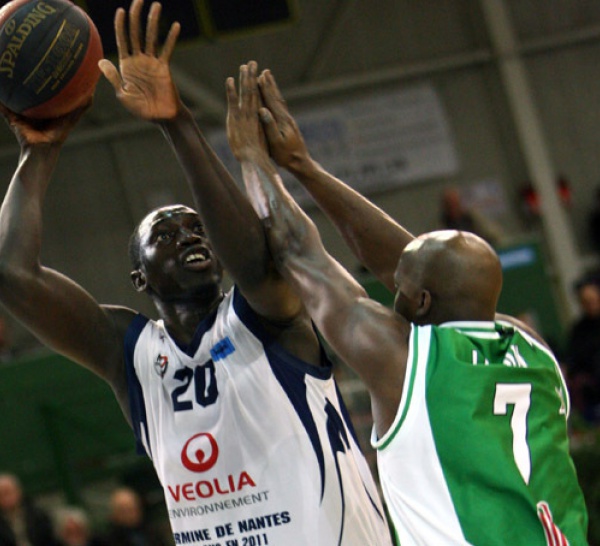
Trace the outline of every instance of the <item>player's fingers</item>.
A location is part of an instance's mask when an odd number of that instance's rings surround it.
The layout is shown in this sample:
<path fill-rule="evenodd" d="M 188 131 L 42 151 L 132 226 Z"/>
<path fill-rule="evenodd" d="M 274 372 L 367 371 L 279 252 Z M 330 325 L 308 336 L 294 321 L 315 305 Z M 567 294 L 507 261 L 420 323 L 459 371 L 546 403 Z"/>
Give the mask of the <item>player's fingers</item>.
<path fill-rule="evenodd" d="M 270 145 L 276 144 L 281 138 L 281 134 L 276 121 L 272 114 L 268 109 L 264 107 L 259 109 L 259 117 L 263 127 L 265 134 Z"/>
<path fill-rule="evenodd" d="M 258 109 L 259 103 L 258 85 L 257 80 L 257 75 L 258 67 L 256 61 L 249 61 L 248 66 L 247 90 L 248 98 L 248 104 L 254 113 Z"/>
<path fill-rule="evenodd" d="M 157 42 L 158 40 L 158 31 L 161 9 L 161 4 L 158 2 L 153 2 L 149 11 L 147 22 L 145 50 L 146 54 L 151 56 L 155 56 Z"/>
<path fill-rule="evenodd" d="M 239 101 L 234 78 L 228 77 L 225 84 L 226 88 L 226 92 L 228 108 L 228 112 L 232 113 L 238 110 L 238 102 Z"/>
<path fill-rule="evenodd" d="M 129 34 L 131 46 L 131 50 L 133 55 L 140 53 L 141 49 L 140 32 L 140 16 L 143 5 L 143 0 L 133 0 L 129 12 Z"/>
<path fill-rule="evenodd" d="M 125 24 L 126 14 L 124 8 L 118 8 L 115 14 L 114 25 L 117 46 L 119 59 L 121 60 L 129 56 L 129 50 L 125 28 Z"/>
<path fill-rule="evenodd" d="M 239 73 L 239 88 L 238 92 L 239 98 L 239 102 L 240 106 L 246 105 L 247 97 L 247 91 L 248 69 L 248 64 L 244 64 L 240 66 Z"/>
<path fill-rule="evenodd" d="M 259 80 L 259 84 L 263 100 L 266 106 L 278 121 L 289 118 L 289 112 L 285 100 L 281 94 L 273 76 L 269 70 L 264 70 Z"/>
<path fill-rule="evenodd" d="M 180 33 L 181 27 L 180 22 L 174 22 L 171 26 L 163 47 L 163 49 L 160 58 L 166 62 L 169 63 L 173 54 L 178 37 Z"/>
<path fill-rule="evenodd" d="M 106 59 L 101 59 L 98 63 L 99 68 L 103 74 L 113 87 L 116 91 L 120 89 L 122 84 L 120 75 L 116 67 L 111 62 Z"/>

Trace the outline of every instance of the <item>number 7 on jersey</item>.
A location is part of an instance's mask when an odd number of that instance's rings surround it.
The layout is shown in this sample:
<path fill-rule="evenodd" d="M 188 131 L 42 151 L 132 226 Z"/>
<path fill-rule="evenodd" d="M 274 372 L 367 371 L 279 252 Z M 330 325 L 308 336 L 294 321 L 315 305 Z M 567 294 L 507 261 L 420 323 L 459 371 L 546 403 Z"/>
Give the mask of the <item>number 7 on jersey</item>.
<path fill-rule="evenodd" d="M 513 435 L 513 454 L 516 465 L 526 484 L 529 483 L 531 468 L 531 459 L 529 447 L 527 443 L 527 416 L 530 406 L 532 384 L 524 384 L 498 383 L 496 387 L 494 402 L 494 415 L 507 415 L 509 405 L 514 405 L 513 413 L 510 421 Z"/>

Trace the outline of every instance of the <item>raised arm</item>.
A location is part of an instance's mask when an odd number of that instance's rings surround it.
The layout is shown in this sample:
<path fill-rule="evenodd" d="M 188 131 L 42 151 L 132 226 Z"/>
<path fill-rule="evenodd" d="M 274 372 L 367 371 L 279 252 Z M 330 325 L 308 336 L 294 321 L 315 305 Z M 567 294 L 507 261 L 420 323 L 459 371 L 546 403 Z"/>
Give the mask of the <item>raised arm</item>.
<path fill-rule="evenodd" d="M 354 254 L 390 291 L 394 292 L 393 275 L 402 250 L 414 237 L 387 214 L 349 186 L 326 171 L 310 155 L 296 121 L 291 115 L 270 71 L 266 70 L 259 77 L 260 90 L 267 110 L 262 118 L 268 140 L 270 152 L 274 160 L 296 177 L 307 190 L 318 205 L 334 224 Z"/>
<path fill-rule="evenodd" d="M 107 60 L 101 61 L 100 68 L 112 84 L 121 103 L 135 116 L 158 123 L 183 169 L 198 211 L 204 223 L 211 242 L 220 260 L 256 311 L 267 318 L 284 319 L 297 312 L 302 306 L 273 268 L 262 227 L 255 213 L 242 192 L 207 142 L 190 112 L 181 101 L 171 75 L 169 64 L 180 29 L 179 23 L 173 23 L 161 52 L 156 48 L 161 6 L 156 1 L 152 4 L 149 14 L 145 41 L 141 39 L 140 20 L 143 0 L 134 0 L 129 11 L 129 33 L 125 27 L 125 11 L 121 8 L 116 12 L 115 25 L 119 55 L 119 70 Z"/>
<path fill-rule="evenodd" d="M 343 267 L 327 253 L 314 224 L 286 191 L 274 166 L 260 142 L 260 136 L 241 118 L 235 118 L 228 125 L 229 141 L 235 156 L 240 160 L 248 194 L 265 227 L 271 251 L 279 270 L 301 297 L 316 325 L 337 354 L 360 374 L 372 394 L 376 419 L 388 423 L 398 403 L 404 376 L 409 324 L 390 310 L 369 299 L 364 290 Z M 235 108 L 236 100 L 232 79 L 227 82 L 230 109 Z"/>
<path fill-rule="evenodd" d="M 125 377 L 122 362 L 122 335 L 134 312 L 125 309 L 101 307 L 86 291 L 65 276 L 40 264 L 40 256 L 42 241 L 42 213 L 44 198 L 63 143 L 84 110 L 78 111 L 59 119 L 36 124 L 2 109 L 21 146 L 19 162 L 0 209 L 0 301 L 4 307 L 50 348 L 87 367 L 108 380 L 116 391 L 124 396 Z"/>

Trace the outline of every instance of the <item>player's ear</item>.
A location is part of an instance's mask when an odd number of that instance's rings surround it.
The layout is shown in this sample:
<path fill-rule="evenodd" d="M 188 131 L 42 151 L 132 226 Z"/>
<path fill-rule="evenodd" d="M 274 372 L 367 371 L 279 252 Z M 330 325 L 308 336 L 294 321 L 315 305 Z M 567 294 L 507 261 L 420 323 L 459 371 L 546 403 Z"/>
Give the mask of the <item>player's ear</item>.
<path fill-rule="evenodd" d="M 138 292 L 142 292 L 146 290 L 147 286 L 147 280 L 144 273 L 140 269 L 136 269 L 130 273 L 130 277 L 135 290 Z"/>
<path fill-rule="evenodd" d="M 422 290 L 419 295 L 418 306 L 416 310 L 415 315 L 417 318 L 421 318 L 427 316 L 431 308 L 432 299 L 430 291 L 426 290 Z"/>

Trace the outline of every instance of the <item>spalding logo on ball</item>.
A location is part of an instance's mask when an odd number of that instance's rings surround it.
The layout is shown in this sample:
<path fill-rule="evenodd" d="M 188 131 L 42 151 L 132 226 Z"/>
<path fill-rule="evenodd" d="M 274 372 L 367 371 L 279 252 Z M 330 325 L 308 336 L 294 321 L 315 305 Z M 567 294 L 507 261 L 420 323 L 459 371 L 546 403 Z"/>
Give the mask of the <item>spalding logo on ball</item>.
<path fill-rule="evenodd" d="M 103 55 L 100 36 L 93 22 L 83 10 L 67 0 L 13 0 L 0 9 L 0 102 L 14 112 L 31 118 L 46 119 L 63 115 L 82 105 L 93 93 L 100 75 L 97 64 Z"/>

